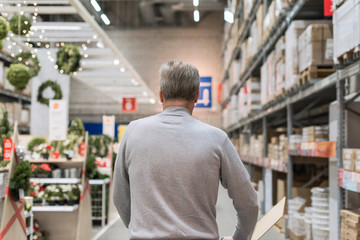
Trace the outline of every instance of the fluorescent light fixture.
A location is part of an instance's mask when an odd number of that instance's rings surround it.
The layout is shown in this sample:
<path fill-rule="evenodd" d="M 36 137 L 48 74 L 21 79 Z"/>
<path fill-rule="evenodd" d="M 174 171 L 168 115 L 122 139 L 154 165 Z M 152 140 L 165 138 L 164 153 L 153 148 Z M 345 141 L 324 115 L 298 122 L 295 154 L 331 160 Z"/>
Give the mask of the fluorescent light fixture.
<path fill-rule="evenodd" d="M 225 9 L 224 14 L 224 20 L 229 23 L 233 24 L 234 22 L 234 15 L 229 9 Z"/>
<path fill-rule="evenodd" d="M 39 30 L 72 30 L 77 31 L 83 29 L 79 26 L 55 26 L 57 25 L 49 26 L 45 26 L 38 25 L 34 26 L 31 26 L 31 30 L 36 30 L 34 31 Z"/>
<path fill-rule="evenodd" d="M 109 25 L 110 24 L 110 20 L 108 18 L 105 14 L 101 14 L 101 18 L 103 22 L 107 25 Z"/>
<path fill-rule="evenodd" d="M 193 14 L 194 18 L 195 23 L 196 22 L 199 22 L 200 18 L 200 15 L 198 10 L 195 10 Z"/>
<path fill-rule="evenodd" d="M 91 3 L 94 9 L 98 12 L 102 11 L 101 10 L 101 7 L 99 5 L 96 0 L 91 0 Z"/>
<path fill-rule="evenodd" d="M 193 0 L 193 6 L 198 7 L 199 5 L 199 0 Z"/>

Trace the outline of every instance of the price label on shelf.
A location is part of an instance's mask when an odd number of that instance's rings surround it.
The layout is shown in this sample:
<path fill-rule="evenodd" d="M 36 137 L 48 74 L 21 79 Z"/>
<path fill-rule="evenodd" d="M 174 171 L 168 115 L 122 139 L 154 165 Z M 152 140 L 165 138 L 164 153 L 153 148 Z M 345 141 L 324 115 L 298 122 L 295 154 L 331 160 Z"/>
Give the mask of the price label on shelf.
<path fill-rule="evenodd" d="M 7 138 L 9 139 L 4 139 L 4 159 L 5 161 L 9 161 L 11 159 L 11 155 L 13 148 L 13 143 L 11 138 Z"/>
<path fill-rule="evenodd" d="M 85 143 L 81 143 L 79 149 L 79 153 L 81 156 L 85 156 L 85 155 L 87 148 L 86 144 Z"/>

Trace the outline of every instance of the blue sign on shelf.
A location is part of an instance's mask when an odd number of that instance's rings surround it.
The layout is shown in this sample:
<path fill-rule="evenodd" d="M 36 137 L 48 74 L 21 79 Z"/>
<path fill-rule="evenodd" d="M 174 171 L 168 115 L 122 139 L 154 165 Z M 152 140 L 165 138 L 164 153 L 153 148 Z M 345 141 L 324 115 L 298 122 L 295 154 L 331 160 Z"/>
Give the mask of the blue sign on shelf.
<path fill-rule="evenodd" d="M 200 92 L 199 99 L 196 105 L 194 106 L 197 108 L 211 108 L 212 106 L 212 90 L 211 77 L 200 77 Z"/>

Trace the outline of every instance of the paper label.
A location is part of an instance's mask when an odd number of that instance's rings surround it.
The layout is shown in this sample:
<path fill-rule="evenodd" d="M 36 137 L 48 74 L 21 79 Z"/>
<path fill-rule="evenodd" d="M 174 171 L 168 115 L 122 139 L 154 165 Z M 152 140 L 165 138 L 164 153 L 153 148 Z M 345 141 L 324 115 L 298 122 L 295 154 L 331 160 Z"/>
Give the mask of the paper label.
<path fill-rule="evenodd" d="M 4 173 L 0 173 L 0 185 L 3 185 L 4 181 Z"/>
<path fill-rule="evenodd" d="M 62 140 L 66 140 L 67 130 L 68 116 L 67 107 L 67 103 L 63 100 L 50 100 L 49 105 L 49 139 L 52 141 Z"/>
<path fill-rule="evenodd" d="M 334 52 L 333 39 L 327 39 L 326 42 L 326 49 L 325 56 L 326 60 L 332 60 L 333 58 Z"/>
<path fill-rule="evenodd" d="M 23 189 L 19 189 L 19 198 L 21 202 L 23 201 L 25 197 L 24 194 L 24 190 Z"/>
<path fill-rule="evenodd" d="M 114 138 L 115 136 L 115 117 L 114 115 L 110 116 L 103 115 L 103 134 L 109 136 L 109 137 Z"/>

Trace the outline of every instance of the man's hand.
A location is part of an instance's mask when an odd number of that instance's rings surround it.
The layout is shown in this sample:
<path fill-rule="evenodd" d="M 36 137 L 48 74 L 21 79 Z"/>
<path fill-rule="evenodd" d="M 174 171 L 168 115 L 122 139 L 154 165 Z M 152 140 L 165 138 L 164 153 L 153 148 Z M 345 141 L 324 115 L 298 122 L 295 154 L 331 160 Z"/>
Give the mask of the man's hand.
<path fill-rule="evenodd" d="M 226 237 L 222 237 L 221 240 L 234 240 L 232 236 L 228 236 Z"/>

